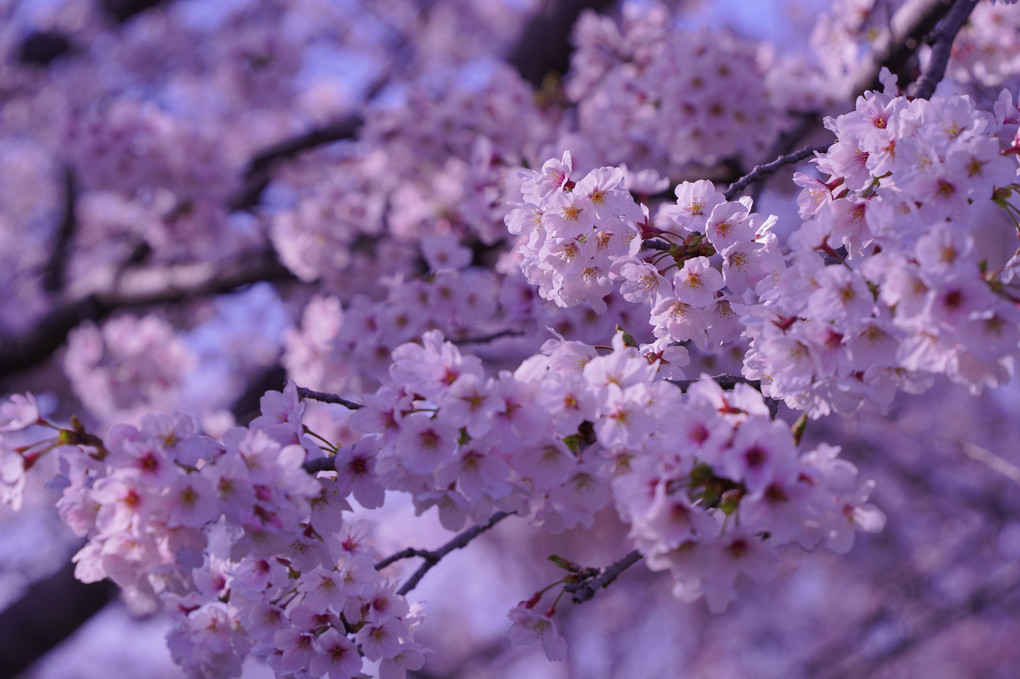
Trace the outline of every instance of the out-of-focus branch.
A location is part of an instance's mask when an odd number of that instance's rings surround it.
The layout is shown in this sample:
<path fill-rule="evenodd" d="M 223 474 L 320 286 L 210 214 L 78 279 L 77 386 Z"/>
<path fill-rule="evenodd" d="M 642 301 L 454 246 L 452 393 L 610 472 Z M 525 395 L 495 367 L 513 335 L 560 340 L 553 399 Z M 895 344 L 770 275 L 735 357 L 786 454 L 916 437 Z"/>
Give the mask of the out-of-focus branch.
<path fill-rule="evenodd" d="M 883 67 L 889 68 L 890 72 L 901 74 L 906 63 L 917 50 L 925 38 L 947 14 L 954 3 L 953 0 L 909 0 L 893 16 L 888 30 L 884 31 L 876 41 L 870 60 L 859 71 L 850 92 L 859 93 L 880 87 L 879 74 Z M 966 0 L 971 5 L 977 0 Z"/>
<path fill-rule="evenodd" d="M 480 535 L 491 529 L 501 521 L 515 512 L 497 512 L 484 524 L 472 527 L 462 532 L 440 547 L 434 550 L 422 550 L 411 548 L 404 549 L 382 560 L 376 564 L 377 571 L 399 560 L 415 557 L 424 559 L 424 563 L 411 575 L 398 591 L 399 595 L 405 595 L 415 588 L 424 576 L 443 558 L 454 550 L 463 548 Z"/>
<path fill-rule="evenodd" d="M 508 55 L 507 60 L 527 82 L 537 89 L 541 87 L 546 76 L 551 73 L 563 74 L 567 72 L 572 51 L 569 39 L 573 26 L 581 12 L 586 9 L 601 11 L 613 5 L 612 0 L 544 0 L 540 8 L 521 32 L 521 38 Z"/>
<path fill-rule="evenodd" d="M 5 609 L 0 616 L 0 679 L 12 679 L 73 633 L 92 616 L 113 600 L 118 589 L 110 580 L 86 585 L 74 578 L 75 564 L 68 562 L 62 569 L 49 578 L 31 586 L 20 599 Z"/>
<path fill-rule="evenodd" d="M 30 331 L 19 337 L 0 339 L 0 378 L 20 373 L 43 362 L 65 343 L 69 331 L 84 321 L 100 321 L 117 310 L 171 303 L 177 303 L 229 292 L 260 281 L 292 280 L 293 276 L 272 253 L 259 253 L 227 262 L 212 262 L 140 268 L 125 271 L 109 289 L 62 303 L 51 310 Z"/>
<path fill-rule="evenodd" d="M 242 189 L 232 201 L 232 209 L 237 210 L 247 210 L 257 205 L 276 168 L 280 163 L 294 158 L 302 153 L 327 144 L 355 138 L 364 122 L 363 115 L 353 113 L 326 124 L 279 141 L 256 153 L 248 163 L 244 172 Z M 369 102 L 376 97 L 388 82 L 388 78 L 383 76 L 376 79 L 364 93 L 364 101 Z"/>
<path fill-rule="evenodd" d="M 44 269 L 42 279 L 43 288 L 50 292 L 55 292 L 63 289 L 66 277 L 66 267 L 69 246 L 77 229 L 76 209 L 77 201 L 77 193 L 76 182 L 73 172 L 69 167 L 64 167 L 64 199 L 63 212 L 57 231 L 52 251 Z"/>
<path fill-rule="evenodd" d="M 99 4 L 106 14 L 119 23 L 123 23 L 140 13 L 168 2 L 168 0 L 100 0 Z"/>
<path fill-rule="evenodd" d="M 905 654 L 918 645 L 927 641 L 959 622 L 1005 602 L 1011 595 L 1015 596 L 1020 586 L 1020 564 L 1010 563 L 999 570 L 983 585 L 975 589 L 966 597 L 954 604 L 933 610 L 918 623 L 910 633 L 903 636 L 876 653 L 863 657 L 857 657 L 839 667 L 835 673 L 824 675 L 832 679 L 850 679 L 854 677 L 874 676 L 882 666 Z"/>
<path fill-rule="evenodd" d="M 642 556 L 638 550 L 634 550 L 610 565 L 594 571 L 590 577 L 585 577 L 578 582 L 565 585 L 564 590 L 572 594 L 573 603 L 579 604 L 591 600 L 599 590 L 607 587 L 613 582 L 629 567 L 641 560 Z"/>
<path fill-rule="evenodd" d="M 47 66 L 53 61 L 71 52 L 73 47 L 69 37 L 59 31 L 37 31 L 26 36 L 21 44 L 18 56 L 22 64 L 34 66 Z"/>
<path fill-rule="evenodd" d="M 953 43 L 958 33 L 967 22 L 970 15 L 976 6 L 978 0 L 956 0 L 952 7 L 935 31 L 933 38 L 931 59 L 926 69 L 920 78 L 909 87 L 909 94 L 914 97 L 928 99 L 933 93 L 938 83 L 944 76 L 951 53 Z"/>
<path fill-rule="evenodd" d="M 258 203 L 264 190 L 270 181 L 272 172 L 280 162 L 293 158 L 301 153 L 326 144 L 354 138 L 364 121 L 360 115 L 351 115 L 325 125 L 283 140 L 260 151 L 249 161 L 244 173 L 242 190 L 233 200 L 232 207 L 236 210 L 249 209 Z"/>

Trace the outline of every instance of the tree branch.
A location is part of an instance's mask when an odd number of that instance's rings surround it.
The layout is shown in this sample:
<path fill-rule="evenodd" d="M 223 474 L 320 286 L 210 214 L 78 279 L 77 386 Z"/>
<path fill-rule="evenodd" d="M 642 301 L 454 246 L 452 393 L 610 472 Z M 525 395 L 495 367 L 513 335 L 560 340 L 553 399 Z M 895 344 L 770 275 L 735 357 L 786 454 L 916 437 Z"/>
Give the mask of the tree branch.
<path fill-rule="evenodd" d="M 588 577 L 584 577 L 581 581 L 565 585 L 564 590 L 572 594 L 572 599 L 575 604 L 580 604 L 591 600 L 599 589 L 606 588 L 613 582 L 628 568 L 643 558 L 640 552 L 635 549 L 611 565 L 593 571 L 598 574 Z"/>
<path fill-rule="evenodd" d="M 541 88 L 546 76 L 552 72 L 561 75 L 567 72 L 572 51 L 569 39 L 574 25 L 581 12 L 586 9 L 601 11 L 612 5 L 612 0 L 545 0 L 524 29 L 518 42 L 507 57 L 507 61 L 535 89 Z"/>
<path fill-rule="evenodd" d="M 378 571 L 399 560 L 408 558 L 417 557 L 424 559 L 424 563 L 418 568 L 398 590 L 398 594 L 405 595 L 415 588 L 421 580 L 440 560 L 453 551 L 465 547 L 478 536 L 491 529 L 501 521 L 517 512 L 496 512 L 487 523 L 473 527 L 462 532 L 436 550 L 422 550 L 410 548 L 405 549 L 381 560 L 375 567 Z"/>
<path fill-rule="evenodd" d="M 136 15 L 147 10 L 151 9 L 168 2 L 168 0 L 100 0 L 100 4 L 103 10 L 113 19 L 119 23 L 124 23 Z"/>
<path fill-rule="evenodd" d="M 469 337 L 451 340 L 452 343 L 458 346 L 469 344 L 476 344 L 487 343 L 505 337 L 519 337 L 524 335 L 523 331 L 511 329 L 507 329 L 487 335 L 474 337 Z"/>
<path fill-rule="evenodd" d="M 65 167 L 63 171 L 64 195 L 63 211 L 52 250 L 43 271 L 42 280 L 43 288 L 49 292 L 55 292 L 63 289 L 65 284 L 68 247 L 77 229 L 76 209 L 77 199 L 77 191 L 75 177 L 70 167 Z"/>
<path fill-rule="evenodd" d="M 967 22 L 978 0 L 956 0 L 938 27 L 933 35 L 932 53 L 930 61 L 925 71 L 920 78 L 911 85 L 908 91 L 911 97 L 927 99 L 931 97 L 938 83 L 944 76 L 951 53 L 953 43 L 958 33 Z"/>
<path fill-rule="evenodd" d="M 908 2 L 898 10 L 891 20 L 889 28 L 876 40 L 871 59 L 860 70 L 850 90 L 852 94 L 880 88 L 880 83 L 878 79 L 882 67 L 889 68 L 890 72 L 901 74 L 907 61 L 915 53 L 925 36 L 929 34 L 950 10 L 954 0 L 913 0 Z"/>
<path fill-rule="evenodd" d="M 33 584 L 22 597 L 0 612 L 0 679 L 12 679 L 68 637 L 117 596 L 118 588 L 109 580 L 88 584 L 81 583 L 74 577 L 75 565 L 69 561 L 60 570 L 45 580 Z"/>
<path fill-rule="evenodd" d="M 301 153 L 326 144 L 354 138 L 364 121 L 360 115 L 350 115 L 336 121 L 283 140 L 264 149 L 251 158 L 245 170 L 242 189 L 232 202 L 232 209 L 237 210 L 249 209 L 258 203 L 271 178 L 271 173 L 280 162 L 293 158 Z"/>
<path fill-rule="evenodd" d="M 118 309 L 144 307 L 167 303 L 174 303 L 229 292 L 259 281 L 293 280 L 293 276 L 276 258 L 273 253 L 260 253 L 224 263 L 208 262 L 126 270 L 109 289 L 59 304 L 39 320 L 33 328 L 20 337 L 0 338 L 0 379 L 17 374 L 42 363 L 64 344 L 71 330 L 84 321 L 99 322 Z"/>
<path fill-rule="evenodd" d="M 345 399 L 335 394 L 316 391 L 302 387 L 298 387 L 297 392 L 299 397 L 305 399 L 309 399 L 327 403 L 342 405 L 350 410 L 355 410 L 364 407 L 362 404 Z"/>
<path fill-rule="evenodd" d="M 781 156 L 770 162 L 756 166 L 748 173 L 735 182 L 729 185 L 723 194 L 727 201 L 732 200 L 742 190 L 752 183 L 770 174 L 784 165 L 798 162 L 812 156 L 816 153 L 829 149 L 829 144 L 807 146 L 791 153 Z"/>

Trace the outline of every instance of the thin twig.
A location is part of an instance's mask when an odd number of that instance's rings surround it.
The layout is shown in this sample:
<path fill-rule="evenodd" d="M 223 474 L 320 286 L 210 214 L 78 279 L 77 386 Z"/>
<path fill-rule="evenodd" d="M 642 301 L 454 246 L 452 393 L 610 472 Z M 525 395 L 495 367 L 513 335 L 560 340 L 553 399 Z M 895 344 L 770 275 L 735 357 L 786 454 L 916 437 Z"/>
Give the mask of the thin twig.
<path fill-rule="evenodd" d="M 791 153 L 781 156 L 770 162 L 755 166 L 751 171 L 729 186 L 723 194 L 726 200 L 732 200 L 738 193 L 749 185 L 787 164 L 798 162 L 813 155 L 817 152 L 828 150 L 829 144 L 808 146 Z"/>
<path fill-rule="evenodd" d="M 597 577 L 587 578 L 579 582 L 565 585 L 564 590 L 572 594 L 573 603 L 579 604 L 591 600 L 599 589 L 605 588 L 618 578 L 626 569 L 641 560 L 642 556 L 638 550 L 634 550 L 610 565 L 596 571 L 598 573 Z"/>
<path fill-rule="evenodd" d="M 525 335 L 523 331 L 511 329 L 507 329 L 487 335 L 474 337 L 469 337 L 451 340 L 453 344 L 460 346 L 466 344 L 476 344 L 487 343 L 505 337 L 517 337 Z"/>
<path fill-rule="evenodd" d="M 428 571 L 438 564 L 440 560 L 454 550 L 463 548 L 481 534 L 491 529 L 501 521 L 516 512 L 500 512 L 494 514 L 487 523 L 473 527 L 462 532 L 436 550 L 423 550 L 408 548 L 394 554 L 382 560 L 376 564 L 376 569 L 379 570 L 401 559 L 416 557 L 424 559 L 424 563 L 418 568 L 398 590 L 398 594 L 405 595 L 415 588 Z"/>
<path fill-rule="evenodd" d="M 909 93 L 911 97 L 927 99 L 931 97 L 937 85 L 944 76 L 951 53 L 953 43 L 958 33 L 967 22 L 970 15 L 976 6 L 978 0 L 956 0 L 950 10 L 934 32 L 931 57 L 928 65 L 921 77 L 910 86 Z"/>
<path fill-rule="evenodd" d="M 316 391 L 302 387 L 298 387 L 297 391 L 299 398 L 315 400 L 321 402 L 341 405 L 350 410 L 356 410 L 362 408 L 363 404 L 348 400 L 335 394 Z"/>

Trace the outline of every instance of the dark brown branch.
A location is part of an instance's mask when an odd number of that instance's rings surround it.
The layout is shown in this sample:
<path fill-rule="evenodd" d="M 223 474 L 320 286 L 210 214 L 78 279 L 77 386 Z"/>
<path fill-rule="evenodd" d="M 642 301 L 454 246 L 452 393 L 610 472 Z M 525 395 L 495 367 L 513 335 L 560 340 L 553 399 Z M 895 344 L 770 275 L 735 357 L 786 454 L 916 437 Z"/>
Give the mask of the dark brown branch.
<path fill-rule="evenodd" d="M 315 400 L 322 402 L 341 405 L 350 410 L 354 410 L 362 408 L 362 404 L 345 399 L 335 394 L 316 391 L 298 386 L 297 391 L 299 398 Z"/>
<path fill-rule="evenodd" d="M 0 378 L 20 373 L 42 363 L 64 344 L 70 331 L 84 321 L 99 322 L 117 310 L 180 302 L 229 292 L 260 281 L 292 280 L 294 276 L 270 253 L 260 253 L 223 263 L 207 262 L 126 270 L 110 289 L 59 304 L 43 317 L 30 331 L 19 337 L 0 338 Z"/>
<path fill-rule="evenodd" d="M 536 89 L 541 88 L 544 80 L 551 73 L 561 75 L 568 71 L 572 49 L 569 40 L 573 26 L 581 12 L 586 9 L 601 11 L 613 5 L 612 0 L 545 0 L 522 32 L 518 42 L 507 57 L 507 62 L 528 82 Z"/>
<path fill-rule="evenodd" d="M 564 590 L 572 594 L 573 603 L 580 604 L 591 600 L 599 590 L 607 587 L 613 582 L 629 567 L 641 560 L 642 556 L 638 550 L 634 550 L 617 561 L 601 569 L 597 569 L 592 577 L 587 577 L 578 582 L 565 585 Z"/>
<path fill-rule="evenodd" d="M 797 151 L 781 156 L 770 162 L 755 166 L 751 171 L 729 186 L 723 194 L 726 200 L 731 200 L 742 190 L 752 183 L 770 174 L 784 165 L 798 162 L 812 156 L 817 152 L 827 151 L 829 145 L 814 145 L 805 147 Z"/>
<path fill-rule="evenodd" d="M 436 550 L 422 550 L 410 548 L 403 550 L 383 559 L 375 567 L 379 570 L 401 559 L 416 557 L 424 559 L 424 563 L 411 575 L 398 591 L 399 595 L 405 595 L 414 589 L 425 575 L 443 558 L 454 550 L 463 548 L 480 535 L 491 529 L 501 521 L 516 512 L 497 512 L 484 524 L 473 527 L 462 532 Z"/>
<path fill-rule="evenodd" d="M 970 15 L 976 6 L 978 0 L 956 0 L 951 8 L 936 30 L 933 36 L 932 52 L 930 61 L 925 71 L 919 79 L 910 86 L 909 91 L 910 96 L 925 99 L 930 98 L 939 82 L 944 76 L 951 53 L 953 43 L 958 33 L 967 22 Z"/>

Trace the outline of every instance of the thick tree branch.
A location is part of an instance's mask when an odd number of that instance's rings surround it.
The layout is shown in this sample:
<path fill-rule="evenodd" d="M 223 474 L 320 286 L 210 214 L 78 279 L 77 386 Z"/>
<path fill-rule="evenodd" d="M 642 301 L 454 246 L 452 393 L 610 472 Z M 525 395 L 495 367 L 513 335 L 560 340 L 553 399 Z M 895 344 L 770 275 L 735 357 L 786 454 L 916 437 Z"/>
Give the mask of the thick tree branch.
<path fill-rule="evenodd" d="M 110 581 L 88 584 L 80 583 L 74 576 L 75 564 L 68 562 L 62 569 L 44 581 L 33 584 L 21 598 L 6 608 L 0 616 L 0 679 L 12 679 L 68 637 L 100 610 L 115 598 L 118 588 Z"/>
<path fill-rule="evenodd" d="M 951 53 L 953 43 L 958 33 L 967 22 L 978 0 L 956 0 L 950 10 L 934 32 L 931 59 L 926 69 L 920 78 L 910 86 L 908 91 L 910 96 L 927 99 L 932 96 L 938 83 L 944 76 Z"/>
<path fill-rule="evenodd" d="M 70 331 L 84 321 L 98 322 L 117 310 L 180 302 L 229 292 L 259 281 L 291 280 L 294 276 L 270 253 L 261 253 L 223 263 L 207 262 L 126 270 L 109 289 L 59 304 L 43 317 L 30 331 L 19 337 L 0 338 L 0 378 L 20 373 L 42 363 L 64 344 Z"/>
<path fill-rule="evenodd" d="M 600 569 L 595 569 L 590 577 L 584 577 L 581 581 L 565 585 L 564 590 L 572 594 L 573 603 L 579 604 L 591 600 L 599 590 L 607 587 L 619 577 L 629 567 L 641 560 L 642 556 L 638 550 L 634 550 L 629 553 L 614 563 Z"/>
<path fill-rule="evenodd" d="M 376 564 L 377 571 L 401 559 L 416 557 L 424 559 L 424 563 L 416 570 L 400 588 L 398 594 L 405 595 L 414 589 L 424 576 L 443 558 L 454 550 L 463 548 L 480 535 L 491 529 L 501 521 L 516 512 L 497 512 L 484 524 L 473 527 L 462 532 L 436 550 L 423 550 L 408 548 L 394 554 L 382 560 Z"/>
<path fill-rule="evenodd" d="M 536 89 L 540 89 L 547 75 L 554 73 L 562 76 L 568 70 L 572 49 L 569 39 L 574 25 L 581 12 L 586 9 L 601 11 L 613 5 L 612 0 L 545 0 L 521 33 L 521 38 L 507 57 L 508 63 L 516 69 L 520 75 Z"/>

